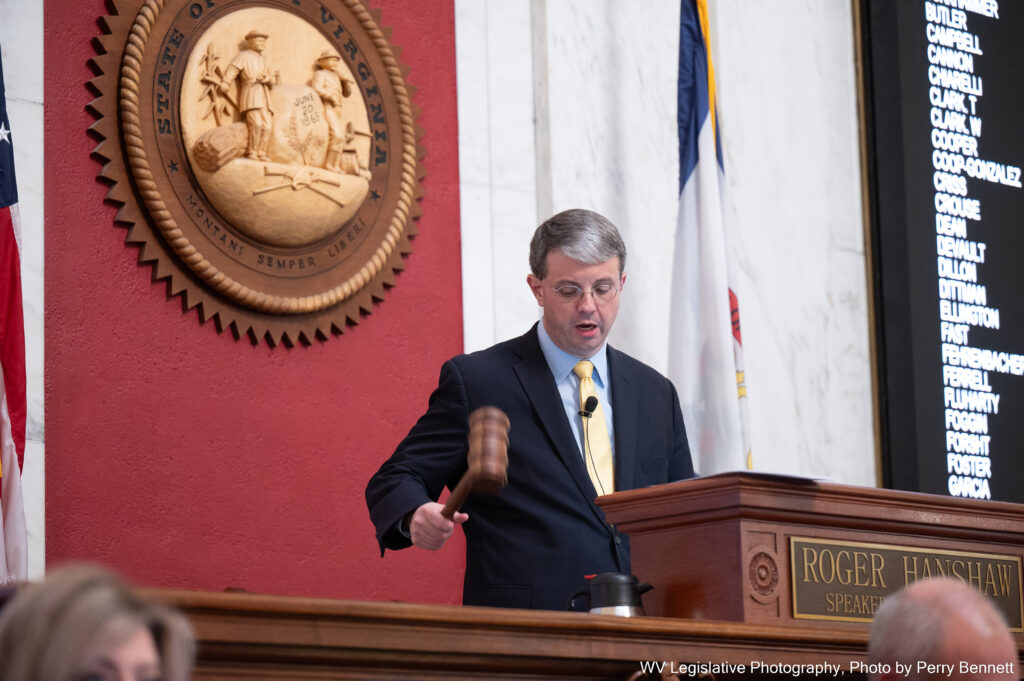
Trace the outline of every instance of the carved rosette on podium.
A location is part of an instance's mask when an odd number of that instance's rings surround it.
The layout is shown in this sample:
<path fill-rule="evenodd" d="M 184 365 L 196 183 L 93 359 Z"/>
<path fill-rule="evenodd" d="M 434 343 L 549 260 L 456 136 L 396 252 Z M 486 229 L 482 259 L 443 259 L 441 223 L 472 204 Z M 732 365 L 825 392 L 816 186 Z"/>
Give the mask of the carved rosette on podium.
<path fill-rule="evenodd" d="M 612 494 L 598 499 L 608 520 L 630 536 L 633 574 L 656 587 L 644 599 L 648 615 L 767 624 L 794 624 L 832 626 L 841 622 L 866 627 L 884 598 L 906 584 L 923 578 L 943 576 L 959 579 L 992 597 L 1021 642 L 1024 629 L 1024 599 L 1022 595 L 1022 563 L 1024 559 L 1024 505 L 999 502 L 966 500 L 927 494 L 825 483 L 804 478 L 737 472 Z"/>
<path fill-rule="evenodd" d="M 198 308 L 202 322 L 214 317 L 219 328 L 273 344 L 323 340 L 355 323 L 381 299 L 408 252 L 422 193 L 419 136 L 405 73 L 375 13 L 356 0 L 115 0 L 113 13 L 100 19 L 105 31 L 94 66 L 101 74 L 91 83 L 100 95 L 90 106 L 99 118 L 92 130 L 104 139 L 95 152 L 106 160 L 100 176 L 113 183 L 108 199 L 122 205 L 117 221 L 130 226 L 126 242 L 141 246 L 141 261 L 153 264 L 155 280 L 167 280 L 170 295 L 183 295 L 185 309 Z"/>

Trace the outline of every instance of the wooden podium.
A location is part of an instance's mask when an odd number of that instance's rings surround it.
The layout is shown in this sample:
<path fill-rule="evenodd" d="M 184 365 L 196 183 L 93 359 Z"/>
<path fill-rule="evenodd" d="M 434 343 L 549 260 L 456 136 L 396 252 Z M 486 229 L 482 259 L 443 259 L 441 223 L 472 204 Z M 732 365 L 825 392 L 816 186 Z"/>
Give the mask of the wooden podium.
<path fill-rule="evenodd" d="M 769 624 L 791 624 L 866 627 L 882 598 L 909 581 L 942 574 L 959 578 L 992 595 L 1022 642 L 1021 564 L 1024 559 L 1024 505 L 968 500 L 926 494 L 842 485 L 777 475 L 737 472 L 612 494 L 598 499 L 609 521 L 631 537 L 632 573 L 656 587 L 643 597 L 647 615 Z"/>

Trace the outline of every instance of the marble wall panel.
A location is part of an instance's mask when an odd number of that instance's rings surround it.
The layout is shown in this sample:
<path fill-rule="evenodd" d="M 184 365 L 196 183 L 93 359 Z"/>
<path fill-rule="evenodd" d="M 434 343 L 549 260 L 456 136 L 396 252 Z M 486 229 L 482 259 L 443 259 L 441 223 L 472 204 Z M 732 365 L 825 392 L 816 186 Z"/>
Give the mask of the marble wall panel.
<path fill-rule="evenodd" d="M 710 3 L 726 165 L 730 237 L 740 271 L 739 289 L 756 468 L 822 476 L 854 484 L 876 485 L 868 297 L 865 255 L 866 240 L 862 212 L 852 9 L 849 4 L 802 0 L 773 3 L 720 0 Z"/>
<path fill-rule="evenodd" d="M 484 2 L 462 0 L 456 2 L 456 38 L 458 85 L 461 215 L 463 254 L 464 343 L 467 351 L 484 348 L 501 339 L 520 334 L 533 319 L 536 306 L 525 284 L 528 240 L 537 223 L 536 190 L 536 163 L 534 117 L 533 39 L 530 1 Z"/>

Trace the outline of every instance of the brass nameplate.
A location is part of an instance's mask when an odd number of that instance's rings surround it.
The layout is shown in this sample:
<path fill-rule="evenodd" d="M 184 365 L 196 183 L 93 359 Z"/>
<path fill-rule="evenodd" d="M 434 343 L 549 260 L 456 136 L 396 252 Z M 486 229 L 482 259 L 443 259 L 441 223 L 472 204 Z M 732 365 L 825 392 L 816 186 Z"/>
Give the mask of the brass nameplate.
<path fill-rule="evenodd" d="M 963 581 L 991 597 L 1002 612 L 1013 631 L 1024 631 L 1024 601 L 1022 597 L 1022 561 L 1020 556 L 918 548 L 894 545 L 790 537 L 790 558 L 793 618 L 805 619 L 869 622 L 884 598 L 907 584 L 924 578 L 945 576 Z"/>

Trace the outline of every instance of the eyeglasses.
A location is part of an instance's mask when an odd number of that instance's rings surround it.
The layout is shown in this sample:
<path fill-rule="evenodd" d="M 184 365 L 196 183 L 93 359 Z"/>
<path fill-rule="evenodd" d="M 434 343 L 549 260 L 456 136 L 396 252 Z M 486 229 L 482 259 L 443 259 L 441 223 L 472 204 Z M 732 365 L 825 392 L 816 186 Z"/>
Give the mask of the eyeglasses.
<path fill-rule="evenodd" d="M 621 288 L 612 283 L 600 283 L 589 289 L 593 299 L 600 304 L 604 304 L 610 302 L 616 296 Z M 576 285 L 564 285 L 551 288 L 558 296 L 561 301 L 568 303 L 578 303 L 582 298 L 586 290 Z"/>

